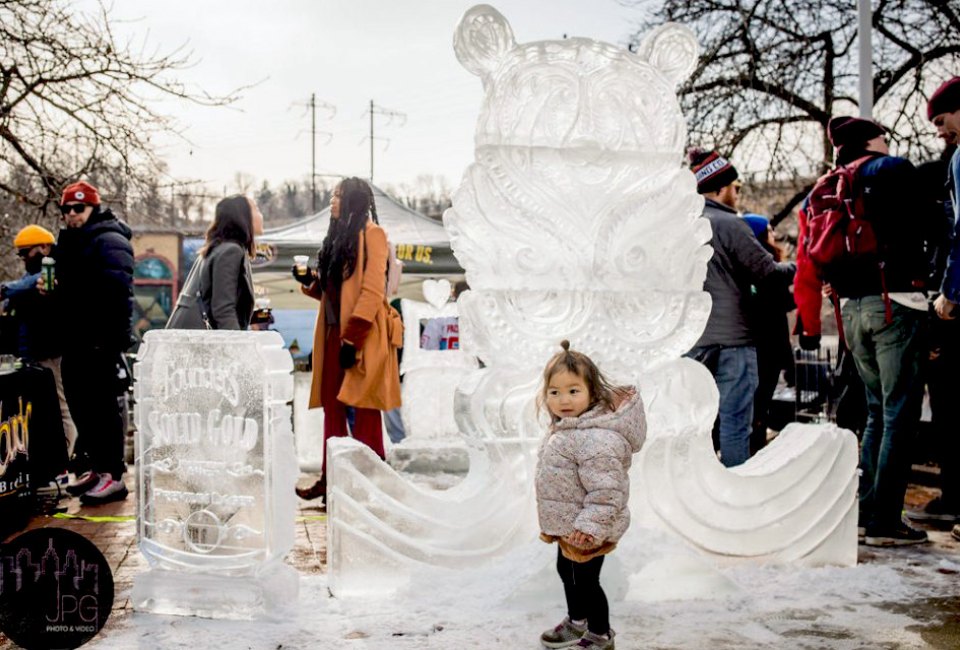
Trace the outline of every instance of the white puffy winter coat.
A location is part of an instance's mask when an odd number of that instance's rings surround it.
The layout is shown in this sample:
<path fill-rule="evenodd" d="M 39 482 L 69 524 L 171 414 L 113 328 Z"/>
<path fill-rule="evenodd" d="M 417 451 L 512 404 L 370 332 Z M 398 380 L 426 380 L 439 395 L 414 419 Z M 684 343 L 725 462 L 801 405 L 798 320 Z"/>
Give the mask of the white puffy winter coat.
<path fill-rule="evenodd" d="M 646 433 L 645 414 L 640 394 L 634 388 L 631 395 L 623 400 L 614 413 L 597 406 L 576 418 L 564 418 L 553 424 L 540 446 L 535 481 L 540 529 L 546 536 L 562 538 L 577 530 L 590 535 L 600 541 L 615 542 L 626 532 L 631 520 L 627 506 L 629 491 L 628 473 L 633 455 L 641 449 Z"/>

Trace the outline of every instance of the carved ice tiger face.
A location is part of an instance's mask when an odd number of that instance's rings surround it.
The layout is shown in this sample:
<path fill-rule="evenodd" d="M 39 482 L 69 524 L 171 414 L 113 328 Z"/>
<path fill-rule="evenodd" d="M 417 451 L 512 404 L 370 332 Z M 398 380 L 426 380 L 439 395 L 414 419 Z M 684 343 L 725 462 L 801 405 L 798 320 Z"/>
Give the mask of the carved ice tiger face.
<path fill-rule="evenodd" d="M 580 38 L 516 45 L 508 21 L 493 8 L 482 4 L 467 12 L 455 33 L 454 45 L 459 60 L 467 69 L 482 78 L 486 92 L 477 130 L 477 146 L 498 145 L 596 149 L 619 152 L 675 153 L 683 150 L 685 134 L 683 118 L 675 93 L 675 86 L 687 76 L 696 62 L 696 42 L 688 29 L 674 25 L 664 26 L 646 38 L 636 54 L 604 43 Z"/>

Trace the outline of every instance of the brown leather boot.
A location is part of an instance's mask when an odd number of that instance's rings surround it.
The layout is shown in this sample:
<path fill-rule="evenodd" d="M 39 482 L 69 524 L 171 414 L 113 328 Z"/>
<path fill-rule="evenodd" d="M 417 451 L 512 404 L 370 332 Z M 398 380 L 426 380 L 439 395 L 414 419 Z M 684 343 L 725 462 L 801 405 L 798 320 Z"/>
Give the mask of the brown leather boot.
<path fill-rule="evenodd" d="M 295 490 L 298 497 L 304 500 L 311 500 L 323 497 L 325 498 L 326 492 L 326 486 L 325 477 L 322 477 L 312 485 L 306 488 L 297 487 Z"/>

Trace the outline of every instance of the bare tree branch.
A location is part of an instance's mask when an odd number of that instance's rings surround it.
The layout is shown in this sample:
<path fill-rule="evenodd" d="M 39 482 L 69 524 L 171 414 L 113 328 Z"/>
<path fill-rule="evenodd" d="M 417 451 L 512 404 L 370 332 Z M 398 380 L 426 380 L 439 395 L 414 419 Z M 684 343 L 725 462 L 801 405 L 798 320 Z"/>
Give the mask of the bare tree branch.
<path fill-rule="evenodd" d="M 212 106 L 226 106 L 237 98 L 239 90 L 220 97 L 188 88 L 174 77 L 192 63 L 181 47 L 169 53 L 145 52 L 145 43 L 137 50 L 131 42 L 119 43 L 111 27 L 110 8 L 101 4 L 96 15 L 79 14 L 67 0 L 0 0 L 0 169 L 0 191 L 22 198 L 32 205 L 45 205 L 56 199 L 63 184 L 79 174 L 100 171 L 127 195 L 154 182 L 162 164 L 154 152 L 153 139 L 159 134 L 175 131 L 171 119 L 156 110 L 156 99 L 171 98 Z M 33 175 L 21 173 L 24 168 Z"/>
<path fill-rule="evenodd" d="M 647 30 L 668 20 L 689 25 L 699 37 L 703 52 L 696 68 L 680 92 L 691 144 L 720 149 L 751 177 L 766 181 L 793 182 L 802 193 L 810 180 L 832 163 L 833 151 L 825 130 L 831 115 L 858 113 L 858 23 L 855 3 L 848 0 L 706 0 L 620 0 L 624 4 L 644 4 L 650 18 L 633 38 L 635 43 Z M 929 93 L 960 67 L 960 7 L 955 0 L 878 0 L 873 13 L 873 50 L 875 118 L 891 128 L 897 154 L 917 161 L 932 158 L 940 147 L 923 109 Z M 779 222 L 803 197 L 799 193 L 773 219 Z"/>
<path fill-rule="evenodd" d="M 813 182 L 805 185 L 788 200 L 783 209 L 771 216 L 771 223 L 774 225 L 778 224 L 784 219 L 790 215 L 793 211 L 813 189 L 814 185 Z"/>

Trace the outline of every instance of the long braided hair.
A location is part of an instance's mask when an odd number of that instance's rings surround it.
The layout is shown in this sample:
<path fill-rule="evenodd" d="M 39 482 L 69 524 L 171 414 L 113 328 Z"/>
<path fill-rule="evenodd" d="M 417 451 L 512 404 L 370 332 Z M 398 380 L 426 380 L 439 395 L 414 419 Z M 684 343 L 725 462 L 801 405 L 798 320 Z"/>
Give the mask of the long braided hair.
<path fill-rule="evenodd" d="M 360 232 L 364 229 L 373 208 L 373 195 L 370 186 L 361 179 L 352 176 L 340 182 L 334 192 L 340 192 L 340 201 L 339 218 L 331 218 L 326 236 L 318 254 L 318 266 L 320 286 L 325 288 L 331 284 L 338 286 L 345 280 L 352 276 L 356 267 Z"/>
<path fill-rule="evenodd" d="M 370 209 L 370 215 L 372 220 L 375 224 L 379 225 L 379 220 L 375 201 L 375 197 L 371 185 L 364 182 L 367 187 L 369 193 Z"/>

